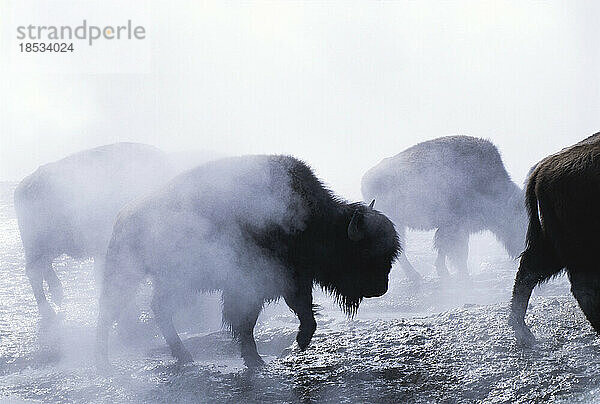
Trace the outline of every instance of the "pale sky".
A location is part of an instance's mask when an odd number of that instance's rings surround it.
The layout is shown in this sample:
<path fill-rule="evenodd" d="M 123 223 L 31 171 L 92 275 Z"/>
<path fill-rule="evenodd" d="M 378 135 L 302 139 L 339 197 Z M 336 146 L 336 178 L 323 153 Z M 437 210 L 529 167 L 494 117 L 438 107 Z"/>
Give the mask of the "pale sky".
<path fill-rule="evenodd" d="M 19 180 L 42 164 L 82 149 L 118 141 L 137 141 L 153 144 L 167 151 L 212 150 L 221 154 L 289 153 L 308 161 L 334 190 L 349 199 L 360 199 L 360 178 L 369 167 L 417 142 L 450 134 L 466 134 L 491 139 L 500 149 L 510 174 L 521 184 L 529 167 L 541 158 L 600 130 L 600 4 L 592 1 L 538 2 L 204 2 L 74 2 L 0 1 L 0 180 Z M 147 38 L 142 41 L 98 42 L 92 46 L 76 41 L 73 54 L 20 54 L 15 30 L 18 25 L 80 25 L 83 19 L 94 25 L 118 25 L 129 20 L 145 27 Z"/>

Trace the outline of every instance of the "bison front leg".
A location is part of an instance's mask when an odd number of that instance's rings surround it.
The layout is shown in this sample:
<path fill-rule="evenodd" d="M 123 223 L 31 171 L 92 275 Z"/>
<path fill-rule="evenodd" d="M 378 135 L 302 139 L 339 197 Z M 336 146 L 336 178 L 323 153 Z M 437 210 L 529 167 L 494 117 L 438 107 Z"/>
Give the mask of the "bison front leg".
<path fill-rule="evenodd" d="M 170 349 L 173 356 L 177 359 L 180 364 L 190 363 L 193 362 L 193 358 L 184 346 L 173 324 L 174 304 L 171 298 L 168 298 L 166 294 L 155 291 L 152 299 L 151 306 L 157 323 Z"/>
<path fill-rule="evenodd" d="M 447 254 L 452 264 L 454 265 L 458 272 L 458 276 L 464 278 L 468 278 L 469 274 L 467 262 L 468 261 L 469 239 L 469 234 L 466 230 L 458 228 L 454 233 L 452 246 L 448 250 Z"/>
<path fill-rule="evenodd" d="M 436 270 L 440 278 L 444 279 L 448 279 L 450 275 L 446 266 L 446 256 L 448 252 L 448 236 L 446 231 L 442 228 L 438 228 L 435 234 L 434 239 L 434 247 L 437 251 L 437 257 L 435 263 Z"/>
<path fill-rule="evenodd" d="M 232 293 L 224 290 L 222 298 L 223 302 L 223 322 L 230 325 L 234 338 L 238 340 L 240 344 L 241 355 L 247 367 L 252 368 L 263 366 L 264 362 L 258 353 L 253 333 L 254 328 L 259 315 L 262 309 L 263 302 L 253 297 L 246 296 L 242 293 Z"/>
<path fill-rule="evenodd" d="M 300 322 L 299 330 L 296 339 L 298 345 L 301 350 L 305 350 L 308 346 L 316 329 L 316 320 L 315 322 L 312 300 L 312 288 L 306 285 L 302 288 L 299 288 L 284 296 L 286 303 L 297 316 Z"/>

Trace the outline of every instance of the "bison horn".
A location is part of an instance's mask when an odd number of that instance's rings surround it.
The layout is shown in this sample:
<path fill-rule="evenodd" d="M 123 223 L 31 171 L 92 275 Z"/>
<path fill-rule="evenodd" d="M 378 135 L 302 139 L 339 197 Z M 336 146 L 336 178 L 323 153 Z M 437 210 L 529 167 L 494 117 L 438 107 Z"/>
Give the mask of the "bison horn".
<path fill-rule="evenodd" d="M 374 198 L 369 205 L 369 208 L 372 209 L 374 208 L 375 200 Z"/>
<path fill-rule="evenodd" d="M 353 241 L 359 241 L 364 238 L 364 234 L 360 227 L 360 222 L 362 218 L 362 214 L 356 209 L 353 214 L 347 230 L 348 238 Z"/>

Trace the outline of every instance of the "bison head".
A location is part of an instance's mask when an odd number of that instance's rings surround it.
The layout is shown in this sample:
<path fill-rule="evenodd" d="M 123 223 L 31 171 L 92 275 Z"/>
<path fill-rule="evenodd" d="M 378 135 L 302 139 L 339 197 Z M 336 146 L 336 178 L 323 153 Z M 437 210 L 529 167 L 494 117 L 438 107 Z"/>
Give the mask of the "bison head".
<path fill-rule="evenodd" d="M 398 236 L 391 221 L 381 213 L 373 209 L 374 200 L 368 207 L 357 205 L 351 215 L 347 228 L 348 245 L 345 273 L 344 277 L 347 281 L 337 291 L 346 296 L 345 303 L 356 301 L 366 297 L 375 297 L 383 295 L 388 289 L 388 278 L 393 262 L 400 251 Z"/>

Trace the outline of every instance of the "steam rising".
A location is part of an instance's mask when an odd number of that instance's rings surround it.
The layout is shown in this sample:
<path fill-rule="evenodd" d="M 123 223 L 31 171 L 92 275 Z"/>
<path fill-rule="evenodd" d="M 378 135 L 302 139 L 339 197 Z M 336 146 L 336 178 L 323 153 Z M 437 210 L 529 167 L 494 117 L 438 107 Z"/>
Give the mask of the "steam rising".
<path fill-rule="evenodd" d="M 544 158 L 598 130 L 600 97 L 599 2 L 440 2 L 433 6 L 416 2 L 257 2 L 238 4 L 219 2 L 112 2 L 112 7 L 99 7 L 91 2 L 44 2 L 21 0 L 0 3 L 3 30 L 0 50 L 0 397 L 55 402 L 411 402 L 598 401 L 600 362 L 597 337 L 571 296 L 567 280 L 561 276 L 535 289 L 528 312 L 539 344 L 527 351 L 516 345 L 506 315 L 518 263 L 511 256 L 521 252 L 525 235 L 522 185 L 528 169 Z M 254 329 L 257 346 L 268 367 L 248 373 L 239 358 L 239 347 L 221 326 L 222 292 L 210 289 L 226 277 L 234 283 L 236 309 L 245 309 L 253 291 L 275 279 L 290 285 L 283 265 L 246 240 L 266 229 L 280 228 L 282 236 L 292 236 L 306 228 L 309 208 L 289 192 L 291 181 L 275 176 L 272 185 L 264 185 L 273 172 L 249 163 L 247 171 L 232 161 L 200 167 L 210 159 L 249 154 L 286 154 L 303 158 L 336 194 L 370 203 L 395 222 L 403 252 L 389 275 L 388 290 L 381 298 L 346 297 L 331 287 L 315 288 L 313 302 L 318 329 L 305 352 L 297 348 L 298 317 L 282 301 L 267 301 Z M 130 19 L 145 26 L 148 38 L 135 44 L 121 41 L 82 47 L 71 54 L 20 54 L 15 27 L 22 25 L 77 25 L 83 18 L 102 24 Z M 104 259 L 116 223 L 109 277 L 116 283 L 114 302 L 127 302 L 110 342 L 113 373 L 103 375 L 93 366 Z M 375 277 L 353 278 L 346 272 L 361 254 L 376 250 L 358 242 L 339 255 L 325 252 L 336 238 L 326 233 L 310 250 L 350 288 L 366 285 Z M 178 311 L 175 326 L 195 363 L 176 367 L 151 307 L 154 292 L 160 296 L 161 307 Z M 29 277 L 46 294 L 56 322 L 40 318 Z M 483 153 L 463 142 L 425 142 L 454 133 L 472 134 Z M 169 181 L 185 172 L 196 174 L 203 187 Z M 452 274 L 444 280 L 439 276 L 440 260 L 448 258 Z M 367 209 L 360 204 L 347 206 L 346 227 L 354 209 Z M 405 279 L 407 264 L 421 275 Z M 170 290 L 171 303 L 161 296 L 161 288 Z M 201 288 L 214 292 L 208 296 L 196 293 Z M 348 318 L 337 303 L 356 317 Z"/>
<path fill-rule="evenodd" d="M 291 191 L 289 178 L 281 177 L 283 171 L 275 171 L 258 159 L 245 158 L 243 162 L 237 159 L 221 160 L 218 164 L 210 163 L 174 180 L 155 198 L 145 199 L 131 205 L 120 214 L 115 227 L 114 245 L 140 245 L 144 250 L 134 252 L 154 264 L 145 269 L 171 285 L 175 281 L 174 290 L 214 289 L 218 283 L 233 277 L 245 276 L 262 271 L 265 266 L 278 273 L 274 262 L 265 262 L 264 254 L 249 248 L 243 226 L 247 226 L 258 231 L 271 227 L 279 227 L 288 234 L 302 229 L 304 225 L 304 215 L 300 203 Z M 140 270 L 138 268 L 127 268 L 118 260 L 112 264 L 116 271 Z M 240 283 L 254 285 L 249 277 Z M 243 163 L 243 171 L 235 168 Z"/>

